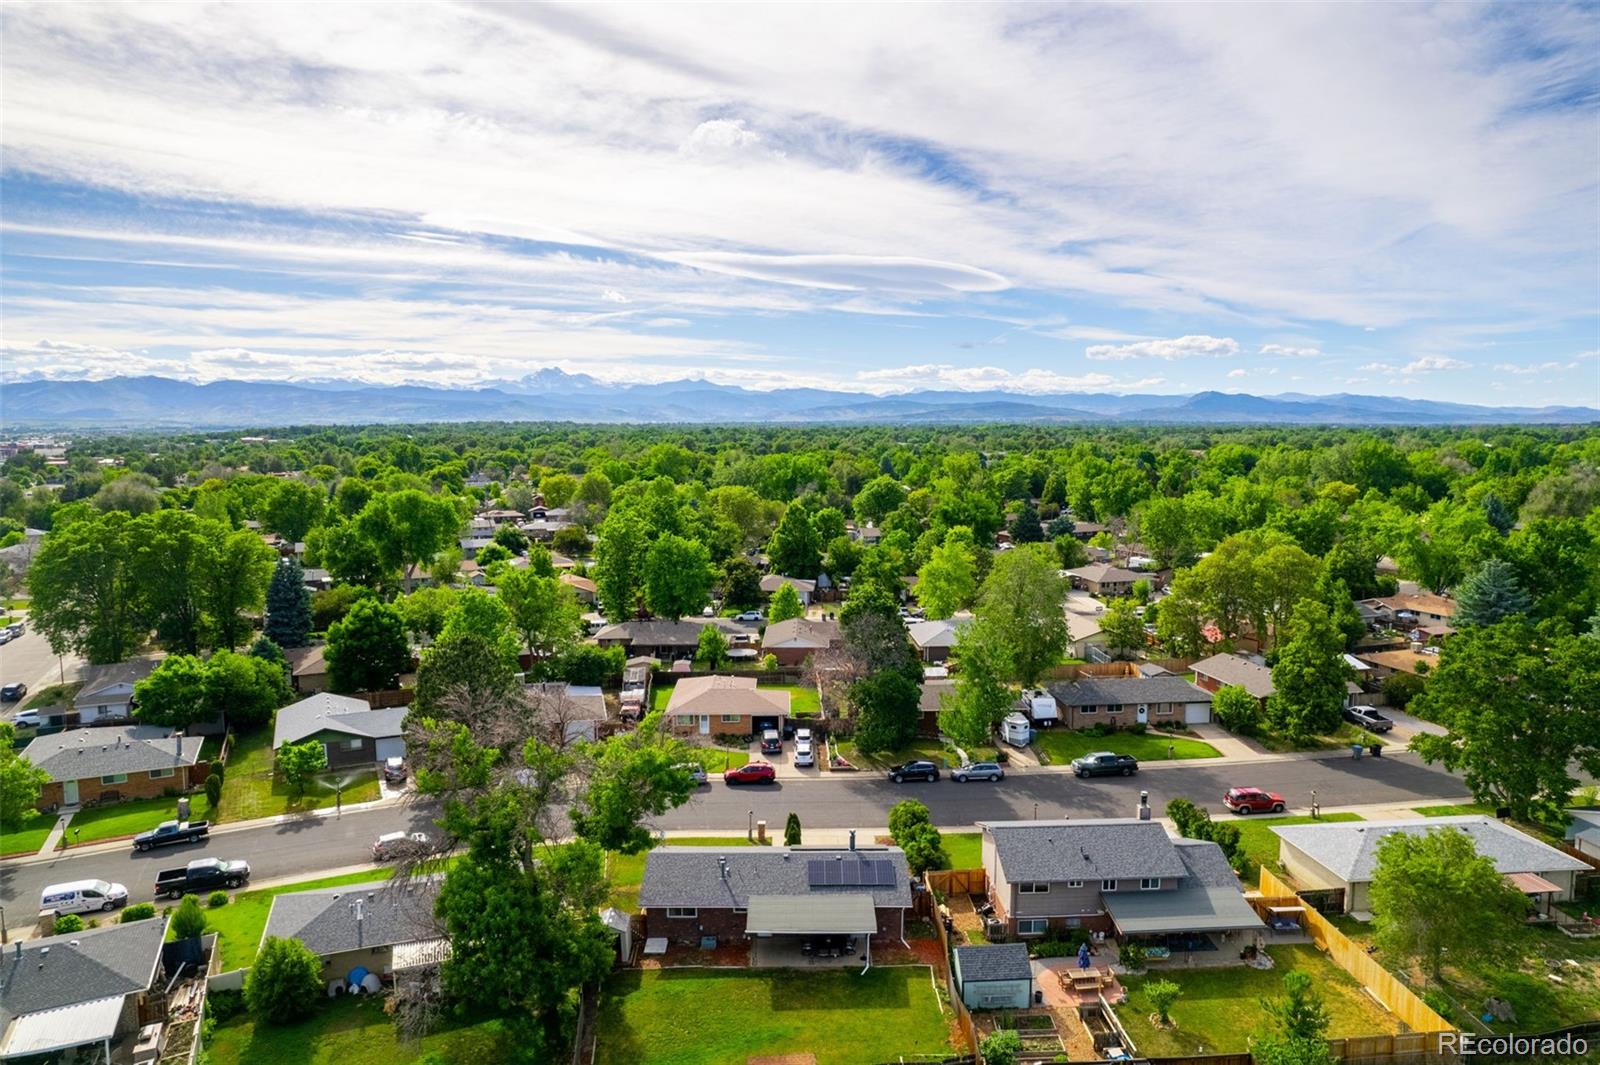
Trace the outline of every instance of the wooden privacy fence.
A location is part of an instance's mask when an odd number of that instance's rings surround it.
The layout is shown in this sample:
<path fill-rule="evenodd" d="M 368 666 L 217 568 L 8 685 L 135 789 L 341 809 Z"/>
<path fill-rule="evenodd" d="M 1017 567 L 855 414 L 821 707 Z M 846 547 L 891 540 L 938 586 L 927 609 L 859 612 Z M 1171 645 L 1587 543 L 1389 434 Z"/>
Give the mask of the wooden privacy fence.
<path fill-rule="evenodd" d="M 939 976 L 943 981 L 946 991 L 956 1015 L 959 1027 L 971 1055 L 977 1056 L 979 1052 L 979 1041 L 975 1023 L 969 1010 L 961 1000 L 960 992 L 955 983 L 951 966 L 951 946 L 944 922 L 935 915 L 932 921 L 942 948 L 943 962 L 939 967 Z"/>
<path fill-rule="evenodd" d="M 958 870 L 929 870 L 924 873 L 924 881 L 929 890 L 947 898 L 953 894 L 986 894 L 987 886 L 986 873 L 982 868 Z"/>
<path fill-rule="evenodd" d="M 1342 968 L 1352 976 L 1415 1033 L 1430 1033 L 1454 1031 L 1453 1027 L 1424 1003 L 1421 999 L 1316 911 L 1308 906 L 1304 912 L 1304 927 L 1316 946 L 1327 953 Z M 1276 899 L 1295 897 L 1294 889 L 1263 866 L 1260 871 L 1259 888 L 1263 896 Z"/>
<path fill-rule="evenodd" d="M 1453 1048 L 1443 1043 L 1440 1033 L 1409 1033 L 1393 1035 L 1357 1037 L 1328 1040 L 1331 1056 L 1347 1065 L 1406 1065 L 1413 1062 L 1458 1062 L 1460 1057 Z M 1150 1065 L 1255 1065 L 1255 1060 L 1249 1052 L 1141 1058 L 1135 1060 Z"/>

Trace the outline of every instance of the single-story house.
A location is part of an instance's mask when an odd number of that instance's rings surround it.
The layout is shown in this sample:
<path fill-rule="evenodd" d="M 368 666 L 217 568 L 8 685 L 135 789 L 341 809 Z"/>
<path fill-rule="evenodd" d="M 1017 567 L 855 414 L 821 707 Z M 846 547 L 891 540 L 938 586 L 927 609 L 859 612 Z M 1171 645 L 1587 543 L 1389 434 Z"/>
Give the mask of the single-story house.
<path fill-rule="evenodd" d="M 168 920 L 157 918 L 16 942 L 0 954 L 0 1060 L 60 1058 L 79 1047 L 89 1060 L 113 1061 L 113 1047 L 133 1061 L 131 1046 L 144 1026 L 166 1020 L 162 955 Z"/>
<path fill-rule="evenodd" d="M 837 646 L 842 638 L 839 622 L 832 620 L 813 620 L 802 618 L 793 618 L 774 623 L 767 627 L 762 637 L 762 651 L 773 655 L 781 665 L 792 666 L 800 665 L 815 652 Z"/>
<path fill-rule="evenodd" d="M 955 689 L 954 681 L 947 677 L 926 677 L 920 686 L 919 705 L 920 714 L 917 731 L 925 735 L 938 735 L 940 731 L 940 717 L 946 696 L 952 696 Z"/>
<path fill-rule="evenodd" d="M 1134 581 L 1142 579 L 1140 575 L 1129 570 L 1104 563 L 1098 563 L 1066 570 L 1072 588 L 1089 592 L 1096 597 L 1130 595 Z"/>
<path fill-rule="evenodd" d="M 596 634 L 596 641 L 601 647 L 622 646 L 630 656 L 645 656 L 659 659 L 665 662 L 692 658 L 698 643 L 702 626 L 700 622 L 686 619 L 669 620 L 655 619 L 627 621 L 605 627 Z"/>
<path fill-rule="evenodd" d="M 355 885 L 280 894 L 274 897 L 263 933 L 263 943 L 267 937 L 298 939 L 322 960 L 325 980 L 343 980 L 357 967 L 383 977 L 398 971 L 436 964 L 448 955 L 449 945 L 433 915 L 442 880 L 434 876 L 377 884 Z"/>
<path fill-rule="evenodd" d="M 940 662 L 948 658 L 962 629 L 971 622 L 971 617 L 956 619 L 946 619 L 918 621 L 908 625 L 908 634 L 923 662 Z"/>
<path fill-rule="evenodd" d="M 647 938 L 694 946 L 713 936 L 718 942 L 825 935 L 857 936 L 882 945 L 902 940 L 911 897 L 911 878 L 903 852 L 897 847 L 825 848 L 801 847 L 712 848 L 665 845 L 649 851 L 639 898 Z"/>
<path fill-rule="evenodd" d="M 37 736 L 23 751 L 24 757 L 51 777 L 41 790 L 38 807 L 75 806 L 86 801 L 102 802 L 159 797 L 171 789 L 188 792 L 203 741 L 200 737 L 187 737 L 166 727 L 133 724 L 73 730 Z"/>
<path fill-rule="evenodd" d="M 988 880 L 988 897 L 1009 935 L 1027 938 L 1073 929 L 1085 929 L 1165 947 L 1171 935 L 1193 950 L 1198 939 L 1209 940 L 1218 950 L 1233 950 L 1227 941 L 1252 939 L 1264 930 L 1264 923 L 1244 897 L 1220 847 L 1212 842 L 1171 838 L 1159 821 L 1134 819 L 982 822 L 981 858 Z"/>
<path fill-rule="evenodd" d="M 571 685 L 566 682 L 544 682 L 526 685 L 526 692 L 534 704 L 536 714 L 551 725 L 560 724 L 562 733 L 560 740 L 563 744 L 579 740 L 593 741 L 599 738 L 599 727 L 609 717 L 602 689 L 598 686 Z"/>
<path fill-rule="evenodd" d="M 303 568 L 302 575 L 303 584 L 311 592 L 330 590 L 333 585 L 333 580 L 329 571 L 323 568 Z"/>
<path fill-rule="evenodd" d="M 1052 683 L 1048 689 L 1060 708 L 1062 723 L 1071 728 L 1082 728 L 1100 724 L 1123 727 L 1138 723 L 1155 724 L 1180 720 L 1187 724 L 1204 724 L 1210 721 L 1211 693 L 1175 674 L 1150 676 L 1093 677 L 1084 675 L 1074 681 Z"/>
<path fill-rule="evenodd" d="M 1370 668 L 1372 680 L 1383 680 L 1397 672 L 1410 673 L 1416 675 L 1437 668 L 1439 664 L 1439 655 L 1405 649 L 1359 653 L 1356 657 Z M 1427 666 L 1423 671 L 1417 667 L 1423 664 Z"/>
<path fill-rule="evenodd" d="M 1378 843 L 1396 831 L 1420 836 L 1430 831 L 1462 831 L 1471 837 L 1478 853 L 1491 858 L 1497 870 L 1547 907 L 1549 901 L 1571 897 L 1577 873 L 1589 870 L 1591 866 L 1489 816 L 1467 815 L 1387 822 L 1331 823 L 1273 827 L 1279 839 L 1279 857 L 1286 871 L 1303 887 L 1318 889 L 1344 889 L 1344 912 L 1370 912 L 1370 884 L 1377 865 Z"/>
<path fill-rule="evenodd" d="M 1564 837 L 1568 844 L 1580 852 L 1600 858 L 1600 810 L 1568 810 L 1571 819 L 1565 831 Z"/>
<path fill-rule="evenodd" d="M 1380 619 L 1386 622 L 1404 620 L 1401 615 L 1409 615 L 1409 620 L 1424 623 L 1449 622 L 1458 608 L 1455 600 L 1442 596 L 1418 592 L 1401 592 L 1391 596 L 1369 598 L 1361 601 L 1376 610 Z"/>
<path fill-rule="evenodd" d="M 1101 533 L 1110 531 L 1109 526 L 1100 523 L 1084 521 L 1074 521 L 1071 534 L 1077 539 L 1085 543 Z"/>
<path fill-rule="evenodd" d="M 782 729 L 790 710 L 791 697 L 789 691 L 757 687 L 756 678 L 724 675 L 687 677 L 677 682 L 668 701 L 665 716 L 673 731 L 700 735 L 733 734 L 750 735 L 766 728 Z"/>
<path fill-rule="evenodd" d="M 164 655 L 147 655 L 133 657 L 117 663 L 85 666 L 82 678 L 82 684 L 73 701 L 73 709 L 78 717 L 78 723 L 85 725 L 107 720 L 125 720 L 131 718 L 134 701 L 134 685 L 149 676 L 163 659 Z"/>
<path fill-rule="evenodd" d="M 285 744 L 315 739 L 324 746 L 329 768 L 364 765 L 406 755 L 402 732 L 402 724 L 407 712 L 405 707 L 374 709 L 363 699 L 322 692 L 281 708 L 275 718 L 273 748 L 277 750 Z"/>
<path fill-rule="evenodd" d="M 561 573 L 558 578 L 560 583 L 572 589 L 579 602 L 585 604 L 592 604 L 596 601 L 597 593 L 597 585 L 593 580 L 570 573 Z"/>
<path fill-rule="evenodd" d="M 1104 649 L 1108 644 L 1108 636 L 1103 632 L 1099 615 L 1068 610 L 1065 616 L 1068 632 L 1067 654 L 1071 657 L 1081 659 L 1089 659 L 1092 647 Z"/>
<path fill-rule="evenodd" d="M 1190 667 L 1195 675 L 1194 684 L 1213 694 L 1225 686 L 1235 686 L 1242 687 L 1255 698 L 1264 702 L 1274 690 L 1270 669 L 1264 665 L 1235 654 L 1222 653 L 1197 661 Z"/>
<path fill-rule="evenodd" d="M 486 530 L 473 530 L 458 539 L 458 544 L 464 560 L 474 560 L 478 552 L 495 542 L 492 531 Z"/>
<path fill-rule="evenodd" d="M 1031 1007 L 1033 994 L 1033 971 L 1026 944 L 1019 942 L 960 946 L 953 950 L 952 972 L 963 1003 L 973 1009 L 1026 1009 Z"/>
<path fill-rule="evenodd" d="M 326 691 L 330 683 L 325 655 L 326 644 L 316 644 L 302 647 L 285 649 L 284 654 L 289 665 L 291 687 L 297 692 L 308 695 Z"/>
<path fill-rule="evenodd" d="M 783 586 L 788 585 L 794 588 L 802 605 L 810 605 L 816 589 L 816 581 L 791 577 L 777 574 L 768 574 L 760 578 L 760 589 L 763 594 L 770 596 Z"/>

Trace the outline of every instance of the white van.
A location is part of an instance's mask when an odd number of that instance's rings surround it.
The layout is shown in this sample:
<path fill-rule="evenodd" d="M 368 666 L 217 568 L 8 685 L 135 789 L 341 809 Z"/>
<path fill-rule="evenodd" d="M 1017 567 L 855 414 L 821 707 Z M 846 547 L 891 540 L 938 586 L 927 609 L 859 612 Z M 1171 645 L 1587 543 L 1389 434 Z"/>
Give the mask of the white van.
<path fill-rule="evenodd" d="M 108 911 L 126 904 L 128 899 L 128 889 L 121 884 L 91 879 L 46 886 L 42 893 L 40 909 L 63 914 L 99 911 Z"/>

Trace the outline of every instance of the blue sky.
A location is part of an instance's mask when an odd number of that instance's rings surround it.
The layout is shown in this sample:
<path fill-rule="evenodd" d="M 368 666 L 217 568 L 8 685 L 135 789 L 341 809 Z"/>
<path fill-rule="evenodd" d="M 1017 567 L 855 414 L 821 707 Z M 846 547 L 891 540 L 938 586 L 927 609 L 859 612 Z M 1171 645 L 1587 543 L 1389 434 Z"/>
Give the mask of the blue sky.
<path fill-rule="evenodd" d="M 555 367 L 622 382 L 699 376 L 746 385 L 904 390 L 1367 392 L 1501 404 L 1600 403 L 1600 7 L 1589 5 L 722 5 L 14 5 L 3 9 L 3 236 L 5 379 L 123 375 L 425 383 L 469 387 Z"/>

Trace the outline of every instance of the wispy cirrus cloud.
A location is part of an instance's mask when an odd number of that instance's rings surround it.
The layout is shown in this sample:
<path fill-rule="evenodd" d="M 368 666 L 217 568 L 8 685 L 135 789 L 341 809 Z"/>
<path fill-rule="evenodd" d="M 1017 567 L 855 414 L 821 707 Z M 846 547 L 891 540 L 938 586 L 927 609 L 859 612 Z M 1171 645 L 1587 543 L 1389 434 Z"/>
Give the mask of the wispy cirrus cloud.
<path fill-rule="evenodd" d="M 1236 340 L 1202 335 L 1190 335 L 1171 339 L 1148 340 L 1122 345 L 1095 345 L 1085 349 L 1085 358 L 1098 361 L 1117 361 L 1133 359 L 1157 358 L 1171 361 L 1199 357 L 1222 358 L 1239 354 L 1240 347 Z"/>

